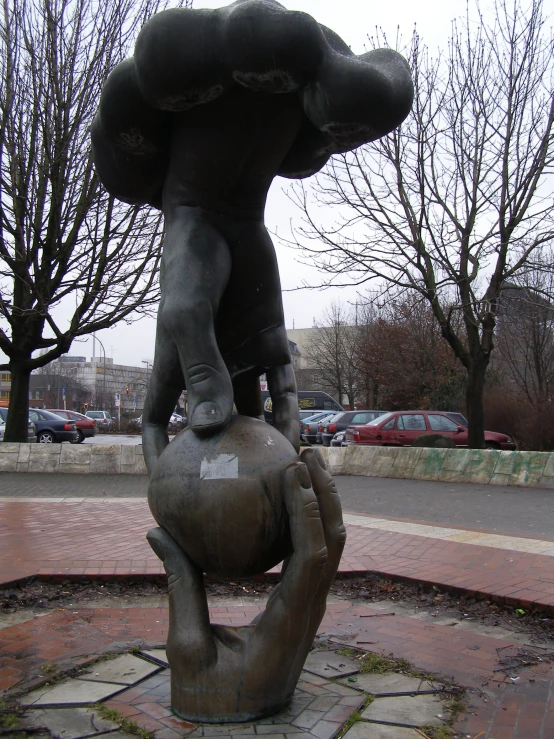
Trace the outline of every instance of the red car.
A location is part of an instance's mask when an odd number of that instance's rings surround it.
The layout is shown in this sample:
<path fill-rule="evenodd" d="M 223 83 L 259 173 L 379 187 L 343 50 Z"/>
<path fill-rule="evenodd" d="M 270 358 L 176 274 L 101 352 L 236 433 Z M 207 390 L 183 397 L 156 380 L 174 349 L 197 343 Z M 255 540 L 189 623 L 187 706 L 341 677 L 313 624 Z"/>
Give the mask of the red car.
<path fill-rule="evenodd" d="M 467 447 L 468 439 L 468 432 L 467 428 L 456 423 L 444 413 L 436 411 L 417 411 L 401 412 L 390 412 L 377 418 L 365 425 L 351 426 L 347 427 L 345 433 L 345 445 L 410 446 L 414 440 L 420 436 L 428 434 L 440 434 L 452 439 L 457 447 Z M 515 450 L 515 444 L 509 436 L 500 433 L 485 431 L 485 448 L 508 450 Z"/>
<path fill-rule="evenodd" d="M 96 433 L 96 426 L 93 420 L 75 411 L 67 410 L 48 410 L 64 419 L 74 421 L 76 426 L 78 437 L 76 440 L 70 443 L 82 443 L 86 437 L 93 437 Z"/>

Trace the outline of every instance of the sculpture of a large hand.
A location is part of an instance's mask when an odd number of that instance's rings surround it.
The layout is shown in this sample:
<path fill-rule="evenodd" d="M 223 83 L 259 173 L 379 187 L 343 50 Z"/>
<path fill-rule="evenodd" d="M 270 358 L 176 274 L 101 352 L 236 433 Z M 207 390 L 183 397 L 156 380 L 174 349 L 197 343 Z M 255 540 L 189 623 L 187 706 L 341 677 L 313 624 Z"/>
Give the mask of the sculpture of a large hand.
<path fill-rule="evenodd" d="M 291 699 L 301 670 L 325 611 L 325 601 L 338 567 L 346 536 L 338 493 L 319 453 L 308 448 L 298 462 L 288 467 L 284 476 L 284 499 L 289 518 L 293 553 L 284 564 L 281 580 L 269 597 L 265 611 L 249 626 L 236 628 L 210 624 L 202 572 L 185 554 L 168 533 L 162 528 L 152 529 L 148 534 L 149 543 L 163 562 L 169 579 L 169 628 L 167 652 L 172 675 L 172 707 L 177 714 L 188 719 L 215 721 L 244 721 L 274 713 Z"/>

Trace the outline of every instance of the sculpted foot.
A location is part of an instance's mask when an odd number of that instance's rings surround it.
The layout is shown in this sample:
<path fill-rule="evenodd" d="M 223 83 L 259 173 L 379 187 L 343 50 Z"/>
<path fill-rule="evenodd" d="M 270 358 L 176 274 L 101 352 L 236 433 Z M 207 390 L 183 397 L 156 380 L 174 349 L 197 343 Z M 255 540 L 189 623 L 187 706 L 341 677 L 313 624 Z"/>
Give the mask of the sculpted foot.
<path fill-rule="evenodd" d="M 198 404 L 194 410 L 190 422 L 191 428 L 199 435 L 210 435 L 216 433 L 224 427 L 229 420 L 230 416 L 224 415 L 219 406 L 215 402 L 206 401 Z"/>

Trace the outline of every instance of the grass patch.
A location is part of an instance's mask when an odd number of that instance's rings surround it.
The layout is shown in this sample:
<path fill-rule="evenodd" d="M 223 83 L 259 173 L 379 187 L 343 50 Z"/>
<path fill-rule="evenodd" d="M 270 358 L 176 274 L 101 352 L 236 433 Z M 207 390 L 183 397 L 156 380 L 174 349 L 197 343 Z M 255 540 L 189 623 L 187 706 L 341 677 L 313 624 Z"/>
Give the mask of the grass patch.
<path fill-rule="evenodd" d="M 343 647 L 337 650 L 336 649 L 336 654 L 349 658 L 356 658 L 362 654 L 353 648 L 347 647 Z"/>
<path fill-rule="evenodd" d="M 427 739 L 451 739 L 455 736 L 453 729 L 447 725 L 441 726 L 426 726 L 420 727 L 419 732 Z"/>
<path fill-rule="evenodd" d="M 13 713 L 9 712 L 0 711 L 0 727 L 4 729 L 16 729 L 20 723 L 20 719 L 18 715 Z"/>
<path fill-rule="evenodd" d="M 5 729 L 16 729 L 20 723 L 20 716 L 4 700 L 0 700 L 0 728 Z"/>
<path fill-rule="evenodd" d="M 450 716 L 443 726 L 422 726 L 419 730 L 426 739 L 450 739 L 456 735 L 452 727 L 455 722 L 461 714 L 467 712 L 468 708 L 465 702 L 459 699 L 455 699 L 444 706 L 444 711 L 449 712 Z"/>
<path fill-rule="evenodd" d="M 390 672 L 402 672 L 406 674 L 410 673 L 413 669 L 411 665 L 407 660 L 401 659 L 396 659 L 391 656 L 386 656 L 368 652 L 362 658 L 360 664 L 360 673 L 383 674 Z"/>
<path fill-rule="evenodd" d="M 127 719 L 116 710 L 109 708 L 99 702 L 90 706 L 90 708 L 96 711 L 100 717 L 116 722 L 122 730 L 137 736 L 141 739 L 154 739 L 154 735 L 150 732 L 144 729 L 140 728 L 136 722 Z"/>
<path fill-rule="evenodd" d="M 363 711 L 374 701 L 374 696 L 368 695 L 365 700 L 361 707 L 356 711 L 352 713 L 338 734 L 337 733 L 336 739 L 341 739 L 354 724 L 361 721 L 361 722 L 368 723 L 362 716 Z"/>

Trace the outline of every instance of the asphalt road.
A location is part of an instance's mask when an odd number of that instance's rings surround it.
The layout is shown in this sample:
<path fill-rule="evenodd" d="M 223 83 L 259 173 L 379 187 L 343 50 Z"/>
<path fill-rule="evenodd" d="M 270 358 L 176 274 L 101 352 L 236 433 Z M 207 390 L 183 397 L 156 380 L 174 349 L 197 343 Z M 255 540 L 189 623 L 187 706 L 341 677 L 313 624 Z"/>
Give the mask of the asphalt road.
<path fill-rule="evenodd" d="M 527 536 L 554 538 L 554 491 L 536 488 L 431 482 L 382 478 L 340 476 L 335 478 L 345 511 L 379 517 L 394 518 Z M 147 476 L 117 475 L 77 475 L 21 473 L 0 473 L 0 497 L 141 497 L 147 495 Z"/>
<path fill-rule="evenodd" d="M 365 514 L 378 517 L 406 519 L 420 522 L 435 523 L 456 527 L 479 529 L 525 536 L 554 538 L 554 490 L 538 488 L 438 482 L 350 476 L 335 477 L 345 511 Z"/>

